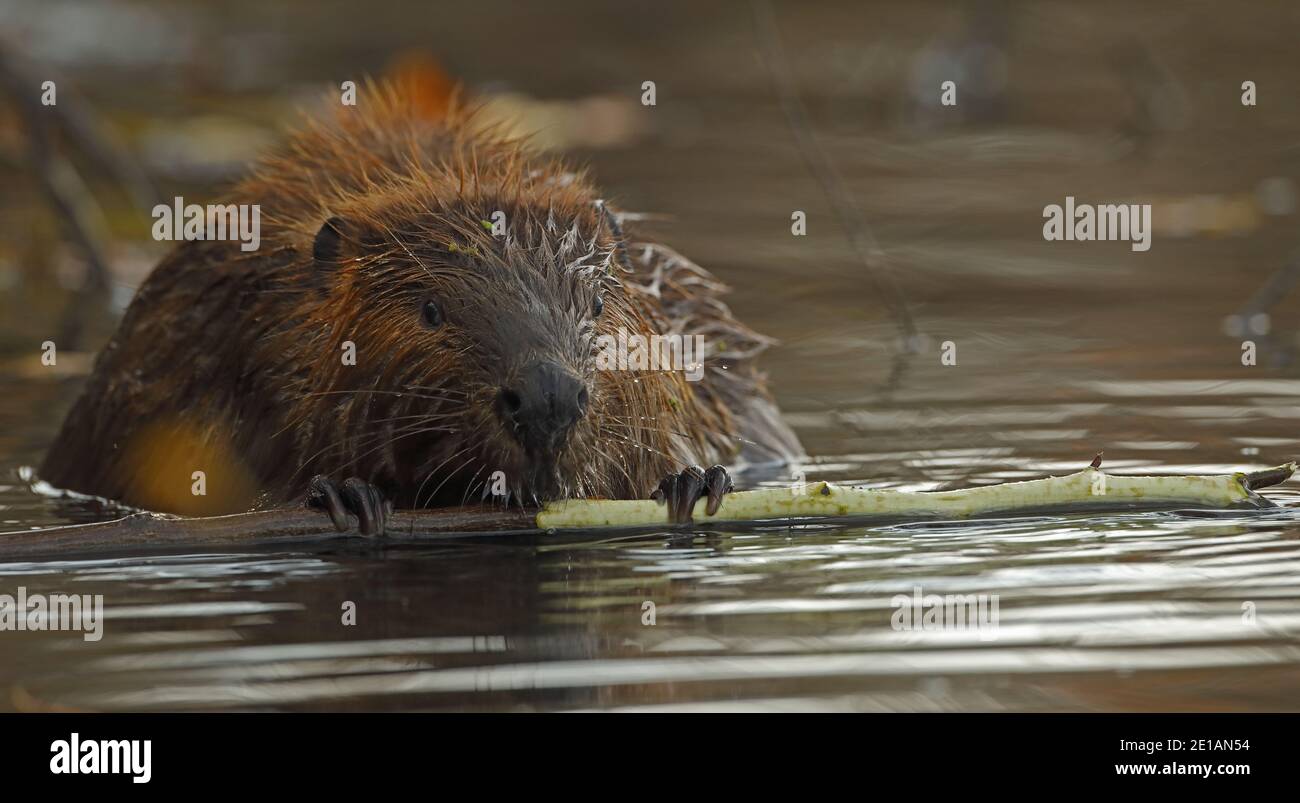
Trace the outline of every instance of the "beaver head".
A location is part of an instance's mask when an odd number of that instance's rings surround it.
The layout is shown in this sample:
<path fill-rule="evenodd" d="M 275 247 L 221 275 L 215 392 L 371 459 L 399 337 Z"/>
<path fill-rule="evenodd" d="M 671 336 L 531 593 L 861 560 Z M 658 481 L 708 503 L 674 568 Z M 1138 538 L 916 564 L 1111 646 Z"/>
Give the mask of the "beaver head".
<path fill-rule="evenodd" d="M 297 419 L 311 461 L 302 472 L 351 472 L 376 479 L 402 505 L 461 502 L 481 496 L 531 501 L 570 496 L 613 495 L 619 471 L 610 441 L 627 440 L 637 394 L 619 386 L 640 380 L 597 369 L 597 335 L 603 331 L 647 331 L 644 314 L 616 276 L 621 243 L 610 215 L 578 193 L 558 191 L 528 198 L 460 194 L 446 201 L 418 192 L 361 198 L 327 218 L 315 233 L 300 279 L 314 299 L 297 352 L 311 368 L 303 372 Z"/>

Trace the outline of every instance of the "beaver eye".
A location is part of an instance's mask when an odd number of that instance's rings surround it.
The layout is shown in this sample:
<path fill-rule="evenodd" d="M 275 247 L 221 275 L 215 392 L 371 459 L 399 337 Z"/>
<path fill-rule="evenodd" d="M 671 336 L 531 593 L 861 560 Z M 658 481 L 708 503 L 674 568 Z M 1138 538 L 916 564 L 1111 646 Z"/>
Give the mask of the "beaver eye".
<path fill-rule="evenodd" d="M 604 305 L 603 295 L 598 295 L 594 297 L 593 306 L 593 317 L 599 317 L 603 311 Z"/>
<path fill-rule="evenodd" d="M 438 328 L 444 321 L 443 313 L 439 305 L 434 300 L 429 300 L 424 303 L 421 312 L 423 321 L 431 328 Z"/>

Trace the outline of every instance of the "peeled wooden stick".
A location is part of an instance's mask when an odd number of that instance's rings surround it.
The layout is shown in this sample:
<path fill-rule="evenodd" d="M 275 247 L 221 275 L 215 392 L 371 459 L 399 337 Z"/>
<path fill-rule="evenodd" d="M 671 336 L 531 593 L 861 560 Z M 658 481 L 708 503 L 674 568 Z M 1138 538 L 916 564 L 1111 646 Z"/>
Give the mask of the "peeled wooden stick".
<path fill-rule="evenodd" d="M 704 499 L 694 509 L 694 527 L 751 522 L 803 522 L 826 519 L 964 518 L 983 514 L 1181 508 L 1207 509 L 1264 508 L 1275 506 L 1254 490 L 1284 482 L 1297 470 L 1295 462 L 1262 471 L 1208 476 L 1121 476 L 1102 473 L 1097 459 L 1087 469 L 1065 476 L 950 491 L 920 492 L 858 488 L 816 481 L 803 488 L 771 488 L 727 494 L 715 516 L 707 515 Z M 354 537 L 356 532 L 338 533 L 323 512 L 301 508 L 287 508 L 213 517 L 187 518 L 143 512 L 108 522 L 0 534 L 0 558 L 34 557 L 107 550 L 159 550 L 311 542 Z M 616 528 L 663 529 L 681 525 L 668 525 L 666 507 L 651 500 L 572 500 L 549 503 L 541 510 L 466 508 L 396 511 L 389 521 L 387 534 L 376 542 L 418 542 L 463 535 L 494 535 Z"/>
<path fill-rule="evenodd" d="M 707 516 L 705 499 L 698 501 L 694 511 L 695 523 L 777 520 L 835 517 L 930 517 L 952 519 L 995 513 L 1141 508 L 1257 508 L 1274 506 L 1253 490 L 1286 481 L 1295 471 L 1295 462 L 1260 472 L 1205 476 L 1111 476 L 1099 470 L 1099 459 L 1083 470 L 1070 475 L 949 491 L 915 492 L 842 486 L 826 482 L 809 483 L 804 489 L 772 488 L 727 494 L 715 516 Z M 653 525 L 664 521 L 664 508 L 649 500 L 571 500 L 547 504 L 537 516 L 538 527 L 549 530 Z"/>

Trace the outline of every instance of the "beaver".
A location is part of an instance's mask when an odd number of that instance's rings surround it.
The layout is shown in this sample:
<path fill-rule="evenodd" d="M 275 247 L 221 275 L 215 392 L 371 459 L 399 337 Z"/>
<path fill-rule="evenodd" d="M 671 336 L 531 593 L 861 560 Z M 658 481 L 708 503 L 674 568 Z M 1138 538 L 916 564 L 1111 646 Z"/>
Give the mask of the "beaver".
<path fill-rule="evenodd" d="M 412 112 L 399 88 L 377 84 L 363 103 L 306 122 L 230 191 L 227 203 L 261 205 L 261 246 L 249 252 L 230 239 L 178 242 L 141 285 L 39 469 L 41 478 L 57 486 L 159 511 L 219 513 L 305 500 L 327 512 L 342 531 L 355 515 L 362 534 L 381 534 L 391 509 L 462 504 L 484 498 L 518 505 L 568 498 L 657 498 L 673 522 L 689 522 L 695 501 L 707 495 L 710 513 L 734 484 L 723 462 L 787 462 L 803 455 L 798 440 L 782 421 L 754 358 L 772 342 L 736 320 L 719 296 L 727 289 L 708 272 L 671 249 L 636 237 L 633 219 L 605 202 L 587 173 L 482 123 L 464 102 L 436 121 Z M 700 382 L 684 370 L 600 365 L 600 344 L 692 334 L 704 338 Z M 190 469 L 225 490 L 195 508 Z"/>

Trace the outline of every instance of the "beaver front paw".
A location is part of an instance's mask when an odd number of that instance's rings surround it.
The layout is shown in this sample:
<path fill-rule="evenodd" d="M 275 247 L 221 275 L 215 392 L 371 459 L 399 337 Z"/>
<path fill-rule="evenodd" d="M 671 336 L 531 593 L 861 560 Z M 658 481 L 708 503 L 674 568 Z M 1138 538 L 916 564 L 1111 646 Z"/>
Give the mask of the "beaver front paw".
<path fill-rule="evenodd" d="M 707 494 L 708 500 L 706 511 L 709 516 L 716 514 L 724 495 L 733 490 L 734 485 L 726 469 L 720 465 L 715 465 L 705 470 L 698 466 L 690 466 L 677 474 L 670 474 L 662 480 L 659 486 L 650 496 L 658 502 L 667 504 L 670 524 L 691 523 L 695 502 Z"/>
<path fill-rule="evenodd" d="M 307 506 L 322 509 L 327 512 L 338 531 L 345 532 L 350 528 L 349 513 L 356 515 L 360 526 L 360 533 L 364 536 L 383 536 L 386 522 L 392 511 L 392 505 L 375 485 L 355 477 L 347 479 L 340 486 L 324 475 L 316 475 L 310 482 L 306 502 Z"/>

